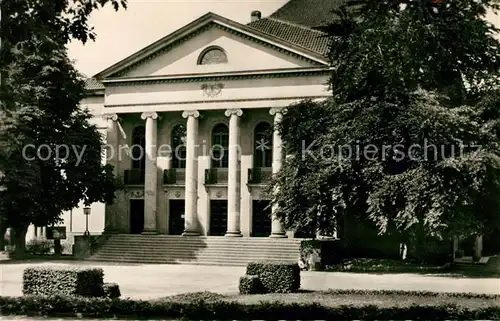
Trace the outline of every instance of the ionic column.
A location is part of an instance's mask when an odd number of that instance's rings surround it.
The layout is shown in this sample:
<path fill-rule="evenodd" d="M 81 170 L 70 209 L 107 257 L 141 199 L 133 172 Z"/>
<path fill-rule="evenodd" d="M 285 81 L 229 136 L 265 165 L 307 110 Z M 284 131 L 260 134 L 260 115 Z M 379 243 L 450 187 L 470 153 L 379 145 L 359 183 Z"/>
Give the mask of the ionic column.
<path fill-rule="evenodd" d="M 228 167 L 228 207 L 227 230 L 226 236 L 232 236 L 241 237 L 242 235 L 240 229 L 240 151 L 240 118 L 243 113 L 241 109 L 229 109 L 225 111 L 225 116 L 230 117 L 229 124 L 229 144 Z"/>
<path fill-rule="evenodd" d="M 113 166 L 113 175 L 117 178 L 119 174 L 119 131 L 117 122 L 118 122 L 118 114 L 104 114 L 103 119 L 107 121 L 106 144 L 106 163 Z M 105 204 L 105 220 L 104 233 L 110 233 L 114 232 L 116 227 L 114 222 L 118 211 L 118 205 L 116 201 L 111 205 Z"/>
<path fill-rule="evenodd" d="M 282 141 L 281 137 L 276 129 L 274 129 L 273 134 L 273 151 L 272 155 L 273 159 L 272 166 L 272 171 L 273 175 L 279 172 L 281 168 L 283 158 L 282 145 Z M 277 205 L 272 205 L 272 218 L 271 233 L 270 237 L 277 238 L 286 238 L 287 236 L 280 222 L 275 215 L 277 209 Z M 271 108 L 270 113 L 274 118 L 274 127 L 276 127 L 281 121 L 283 117 L 283 110 L 279 108 Z"/>
<path fill-rule="evenodd" d="M 182 115 L 183 118 L 187 118 L 186 154 L 185 183 L 185 229 L 182 235 L 185 236 L 196 236 L 200 235 L 198 223 L 197 210 L 198 193 L 197 188 L 198 183 L 197 180 L 198 175 L 197 156 L 198 123 L 198 121 L 200 114 L 198 111 L 184 111 Z"/>
<path fill-rule="evenodd" d="M 143 234 L 156 234 L 156 222 L 157 200 L 157 191 L 158 173 L 156 160 L 157 156 L 157 124 L 158 114 L 155 112 L 147 112 L 142 113 L 141 118 L 146 121 L 145 128 L 145 143 L 146 147 L 145 154 L 146 159 L 145 164 L 144 204 L 145 202 L 144 217 L 144 227 Z"/>

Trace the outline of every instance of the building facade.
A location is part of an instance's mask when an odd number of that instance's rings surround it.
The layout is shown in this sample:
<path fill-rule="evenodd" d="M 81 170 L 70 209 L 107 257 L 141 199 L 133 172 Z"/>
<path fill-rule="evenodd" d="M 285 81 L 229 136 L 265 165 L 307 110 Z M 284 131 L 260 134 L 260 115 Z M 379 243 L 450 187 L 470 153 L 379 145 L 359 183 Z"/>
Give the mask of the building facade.
<path fill-rule="evenodd" d="M 271 175 L 279 170 L 284 156 L 279 135 L 273 130 L 275 122 L 279 122 L 287 106 L 305 99 L 323 99 L 328 97 L 327 83 L 329 68 L 323 53 L 316 49 L 327 50 L 327 40 L 320 31 L 280 22 L 302 36 L 305 30 L 312 45 L 304 46 L 264 31 L 279 20 L 268 19 L 259 29 L 260 13 L 254 11 L 251 25 L 243 25 L 212 13 L 207 14 L 98 74 L 88 82 L 90 96 L 82 103 L 96 115 L 102 116 L 98 127 L 106 127 L 106 161 L 114 166 L 116 175 L 122 177 L 125 188 L 117 193 L 115 204 L 105 206 L 104 230 L 113 233 L 233 236 L 260 236 L 287 237 L 278 221 L 271 219 L 268 197 L 264 191 Z"/>
<path fill-rule="evenodd" d="M 205 15 L 99 73 L 87 81 L 88 97 L 81 103 L 95 115 L 93 121 L 106 138 L 107 146 L 106 161 L 115 167 L 115 174 L 123 179 L 125 189 L 117 193 L 114 205 L 93 204 L 89 222 L 90 233 L 152 233 L 176 235 L 293 236 L 293 232 L 284 232 L 279 223 L 270 219 L 269 197 L 264 191 L 271 175 L 279 170 L 284 155 L 280 146 L 280 137 L 273 130 L 274 123 L 279 121 L 288 106 L 304 99 L 323 99 L 329 96 L 328 88 L 329 66 L 327 59 L 328 39 L 322 30 L 333 18 L 332 10 L 341 2 L 328 0 L 291 0 L 269 17 L 262 17 L 258 11 L 251 13 L 251 23 L 244 25 L 212 13 Z M 86 226 L 82 206 L 62 215 L 69 234 L 82 234 Z M 498 16 L 489 14 L 487 19 L 498 25 Z"/>

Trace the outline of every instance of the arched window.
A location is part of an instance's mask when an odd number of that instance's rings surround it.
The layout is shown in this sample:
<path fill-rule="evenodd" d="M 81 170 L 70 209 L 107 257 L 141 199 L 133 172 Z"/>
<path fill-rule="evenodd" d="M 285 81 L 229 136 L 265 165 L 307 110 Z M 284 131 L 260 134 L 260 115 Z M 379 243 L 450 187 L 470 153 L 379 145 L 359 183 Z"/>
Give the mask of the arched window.
<path fill-rule="evenodd" d="M 172 168 L 186 168 L 186 126 L 183 124 L 179 124 L 174 127 L 172 131 L 171 139 L 172 155 Z"/>
<path fill-rule="evenodd" d="M 228 61 L 227 56 L 223 49 L 219 47 L 210 47 L 206 49 L 200 54 L 200 55 L 198 59 L 198 65 L 217 64 L 227 63 Z"/>
<path fill-rule="evenodd" d="M 229 143 L 229 131 L 228 127 L 224 124 L 219 124 L 213 129 L 212 134 L 212 168 L 227 168 L 228 164 L 229 150 L 228 151 Z"/>
<path fill-rule="evenodd" d="M 145 132 L 145 126 L 139 126 L 133 129 L 132 136 L 132 144 L 131 148 L 132 160 L 132 169 L 140 169 L 144 170 L 145 168 L 146 153 Z"/>
<path fill-rule="evenodd" d="M 254 138 L 254 167 L 272 167 L 272 158 L 273 138 L 273 134 L 272 127 L 269 123 L 261 122 L 255 127 Z"/>

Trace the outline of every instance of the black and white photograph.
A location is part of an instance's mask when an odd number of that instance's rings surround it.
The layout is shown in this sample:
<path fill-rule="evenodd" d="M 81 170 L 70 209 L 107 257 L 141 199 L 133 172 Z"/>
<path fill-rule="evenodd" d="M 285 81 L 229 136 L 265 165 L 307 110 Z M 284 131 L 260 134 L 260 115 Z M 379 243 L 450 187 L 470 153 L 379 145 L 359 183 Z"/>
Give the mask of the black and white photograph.
<path fill-rule="evenodd" d="M 0 320 L 84 320 L 500 320 L 500 0 L 0 0 Z"/>

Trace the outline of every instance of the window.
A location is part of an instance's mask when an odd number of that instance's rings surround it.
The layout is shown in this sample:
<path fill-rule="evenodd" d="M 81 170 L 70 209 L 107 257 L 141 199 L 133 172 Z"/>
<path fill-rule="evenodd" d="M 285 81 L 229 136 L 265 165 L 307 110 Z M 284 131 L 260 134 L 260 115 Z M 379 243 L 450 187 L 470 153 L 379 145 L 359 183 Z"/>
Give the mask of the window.
<path fill-rule="evenodd" d="M 272 167 L 272 158 L 273 138 L 273 134 L 272 127 L 269 123 L 263 122 L 258 124 L 255 128 L 254 137 L 254 168 L 263 167 Z"/>
<path fill-rule="evenodd" d="M 227 168 L 228 166 L 229 150 L 228 152 L 229 142 L 229 131 L 228 127 L 224 124 L 219 124 L 213 129 L 212 134 L 212 154 L 211 152 L 212 160 L 212 168 Z"/>
<path fill-rule="evenodd" d="M 172 131 L 171 139 L 172 155 L 172 168 L 186 168 L 186 126 L 182 124 L 174 127 Z"/>
<path fill-rule="evenodd" d="M 132 133 L 132 145 L 131 149 L 132 159 L 132 169 L 138 169 L 145 170 L 145 161 L 146 157 L 145 153 L 146 151 L 145 146 L 146 148 L 145 137 L 145 126 L 139 126 L 134 129 Z"/>
<path fill-rule="evenodd" d="M 209 48 L 203 51 L 198 60 L 198 64 L 200 65 L 215 64 L 219 64 L 226 63 L 228 62 L 226 53 L 225 53 L 223 49 L 218 47 L 209 47 Z"/>

